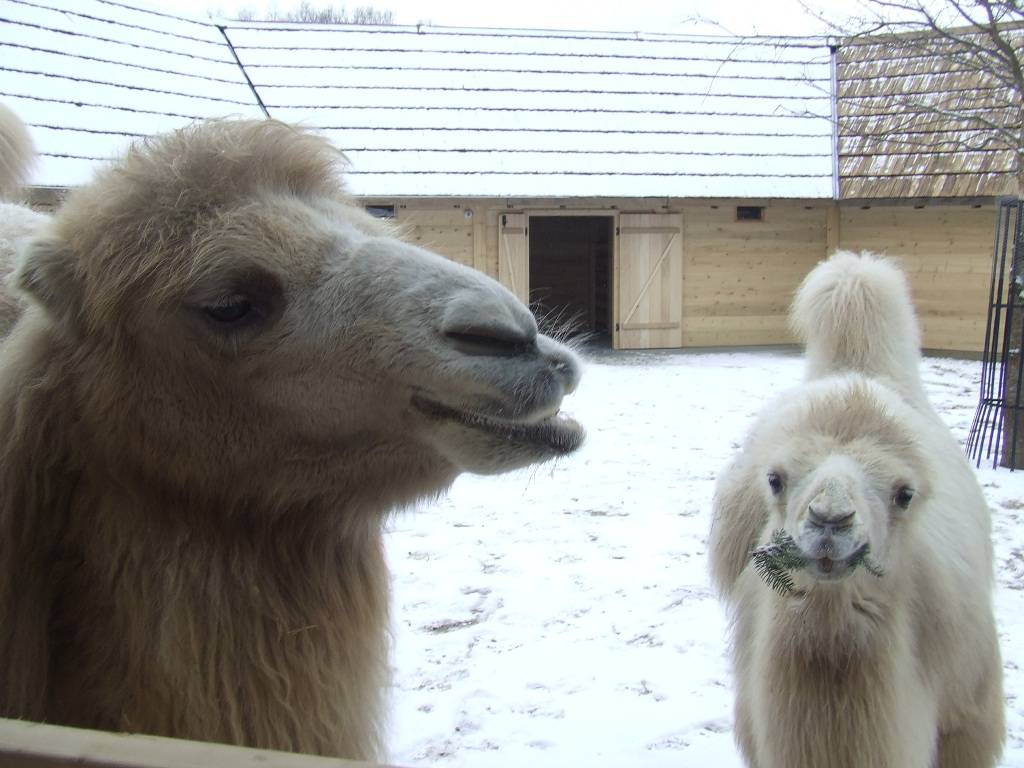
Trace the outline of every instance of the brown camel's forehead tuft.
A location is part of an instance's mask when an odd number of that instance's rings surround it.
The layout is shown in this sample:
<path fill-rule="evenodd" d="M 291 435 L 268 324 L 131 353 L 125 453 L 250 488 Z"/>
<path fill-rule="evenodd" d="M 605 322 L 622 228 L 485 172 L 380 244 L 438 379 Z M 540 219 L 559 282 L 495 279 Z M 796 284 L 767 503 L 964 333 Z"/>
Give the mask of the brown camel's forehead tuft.
<path fill-rule="evenodd" d="M 55 230 L 66 243 L 85 292 L 86 314 L 104 313 L 90 318 L 95 324 L 110 321 L 129 306 L 157 295 L 169 296 L 186 285 L 195 274 L 197 250 L 209 247 L 208 236 L 212 223 L 258 201 L 280 200 L 282 195 L 298 199 L 326 198 L 349 203 L 343 184 L 344 156 L 323 138 L 277 121 L 240 121 L 224 120 L 201 123 L 138 143 L 110 167 L 98 173 L 93 182 L 75 191 L 55 217 Z"/>
<path fill-rule="evenodd" d="M 344 156 L 323 138 L 277 121 L 233 121 L 223 120 L 196 124 L 170 134 L 150 139 L 133 148 L 120 163 L 120 171 L 137 183 L 167 186 L 178 200 L 184 194 L 192 203 L 230 204 L 233 199 L 262 189 L 299 195 L 338 195 L 342 189 L 341 177 L 345 162 Z"/>

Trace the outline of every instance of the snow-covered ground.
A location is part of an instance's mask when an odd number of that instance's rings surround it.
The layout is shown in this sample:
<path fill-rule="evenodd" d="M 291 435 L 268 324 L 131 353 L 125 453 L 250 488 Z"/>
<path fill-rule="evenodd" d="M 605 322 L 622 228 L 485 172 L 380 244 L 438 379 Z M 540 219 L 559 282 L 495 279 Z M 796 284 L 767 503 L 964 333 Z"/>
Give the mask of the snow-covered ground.
<path fill-rule="evenodd" d="M 732 738 L 732 696 L 724 616 L 708 584 L 706 544 L 714 479 L 766 399 L 800 379 L 802 360 L 794 351 L 730 353 L 599 353 L 590 361 L 581 388 L 566 405 L 588 428 L 589 441 L 576 456 L 535 470 L 496 478 L 461 477 L 447 498 L 396 518 L 387 540 L 394 577 L 395 673 L 389 759 L 397 765 L 496 766 L 742 766 Z M 996 607 L 1004 658 L 1008 734 L 1003 766 L 1024 766 L 1024 473 L 983 468 L 977 472 L 992 509 L 997 571 Z M 981 363 L 928 358 L 922 370 L 933 403 L 961 441 L 965 439 L 976 404 Z"/>

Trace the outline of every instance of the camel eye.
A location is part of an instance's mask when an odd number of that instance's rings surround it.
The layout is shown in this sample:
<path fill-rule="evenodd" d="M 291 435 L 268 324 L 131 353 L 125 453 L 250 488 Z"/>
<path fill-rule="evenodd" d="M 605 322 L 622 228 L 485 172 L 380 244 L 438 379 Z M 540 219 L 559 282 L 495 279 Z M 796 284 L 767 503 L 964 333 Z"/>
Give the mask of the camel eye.
<path fill-rule="evenodd" d="M 233 336 L 237 333 L 251 333 L 269 326 L 281 313 L 284 306 L 283 288 L 276 276 L 254 269 L 235 275 L 231 280 L 225 279 L 220 285 L 198 290 L 195 298 L 189 305 L 192 311 L 202 317 L 208 327 L 219 335 Z"/>
<path fill-rule="evenodd" d="M 205 307 L 204 310 L 207 316 L 219 323 L 226 324 L 234 324 L 248 317 L 252 311 L 252 305 L 249 300 L 240 297 L 224 303 Z"/>
<path fill-rule="evenodd" d="M 893 498 L 893 503 L 901 509 L 907 509 L 909 506 L 915 494 L 914 490 L 908 486 L 901 486 L 895 491 Z"/>
<path fill-rule="evenodd" d="M 777 495 L 783 490 L 784 484 L 782 477 L 778 472 L 769 472 L 767 477 L 769 485 L 773 493 Z"/>

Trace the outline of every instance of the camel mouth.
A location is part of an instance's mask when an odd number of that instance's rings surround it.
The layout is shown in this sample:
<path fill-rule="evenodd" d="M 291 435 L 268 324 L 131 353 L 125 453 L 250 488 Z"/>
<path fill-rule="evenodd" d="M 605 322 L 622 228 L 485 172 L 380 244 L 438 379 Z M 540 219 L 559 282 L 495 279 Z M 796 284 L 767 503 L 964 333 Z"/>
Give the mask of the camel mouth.
<path fill-rule="evenodd" d="M 452 422 L 476 431 L 482 432 L 511 444 L 543 448 L 555 455 L 566 455 L 578 449 L 583 443 L 585 432 L 581 424 L 560 410 L 535 421 L 520 421 L 495 417 L 472 411 L 460 409 L 418 396 L 412 398 L 412 405 L 423 414 L 433 419 Z"/>
<path fill-rule="evenodd" d="M 821 581 L 840 581 L 853 573 L 864 558 L 870 547 L 866 542 L 856 547 L 847 557 L 837 558 L 827 556 L 813 557 L 808 557 L 808 563 L 807 568 L 815 578 Z"/>

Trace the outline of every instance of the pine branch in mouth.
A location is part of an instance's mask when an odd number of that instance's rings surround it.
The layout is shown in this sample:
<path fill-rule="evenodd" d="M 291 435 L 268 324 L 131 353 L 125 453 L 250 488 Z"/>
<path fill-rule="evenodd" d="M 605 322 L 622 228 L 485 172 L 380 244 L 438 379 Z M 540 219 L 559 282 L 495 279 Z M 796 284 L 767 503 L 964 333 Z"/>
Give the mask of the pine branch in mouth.
<path fill-rule="evenodd" d="M 806 568 L 812 561 L 804 555 L 790 535 L 781 528 L 773 532 L 770 543 L 753 550 L 750 556 L 756 572 L 768 586 L 781 595 L 788 596 L 796 591 L 790 572 Z M 881 578 L 884 574 L 883 568 L 870 556 L 870 545 L 866 544 L 851 558 L 847 565 L 851 571 L 861 566 L 877 578 Z"/>

